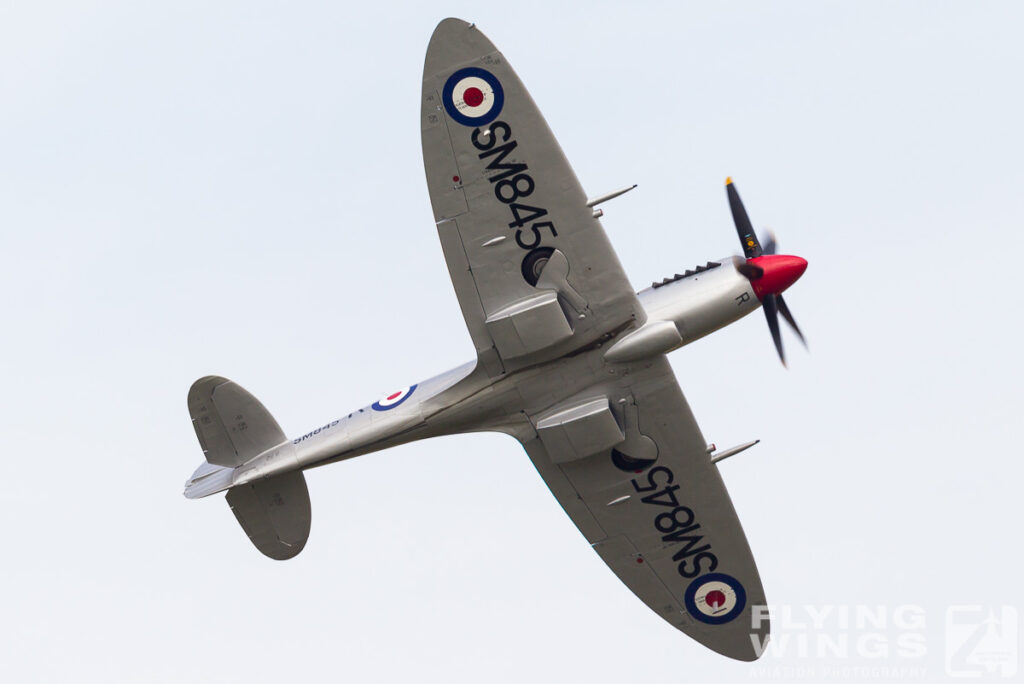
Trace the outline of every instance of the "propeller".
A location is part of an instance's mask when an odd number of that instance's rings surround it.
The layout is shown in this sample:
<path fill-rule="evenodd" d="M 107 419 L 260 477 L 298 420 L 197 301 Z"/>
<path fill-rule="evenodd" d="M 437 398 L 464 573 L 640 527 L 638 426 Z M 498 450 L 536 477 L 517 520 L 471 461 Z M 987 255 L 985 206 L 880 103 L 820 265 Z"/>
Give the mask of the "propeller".
<path fill-rule="evenodd" d="M 759 241 L 738 192 L 731 178 L 726 178 L 726 188 L 729 205 L 744 254 L 745 261 L 737 260 L 736 269 L 751 282 L 752 287 L 761 302 L 775 347 L 782 363 L 786 365 L 778 318 L 780 313 L 806 348 L 807 343 L 782 295 L 785 290 L 802 275 L 807 265 L 807 261 L 797 256 L 777 255 L 777 242 L 773 232 L 767 231 L 764 247 Z"/>
<path fill-rule="evenodd" d="M 763 251 L 736 188 L 730 176 L 726 181 L 727 194 L 731 212 L 744 252 L 744 256 L 747 260 L 762 256 Z"/>

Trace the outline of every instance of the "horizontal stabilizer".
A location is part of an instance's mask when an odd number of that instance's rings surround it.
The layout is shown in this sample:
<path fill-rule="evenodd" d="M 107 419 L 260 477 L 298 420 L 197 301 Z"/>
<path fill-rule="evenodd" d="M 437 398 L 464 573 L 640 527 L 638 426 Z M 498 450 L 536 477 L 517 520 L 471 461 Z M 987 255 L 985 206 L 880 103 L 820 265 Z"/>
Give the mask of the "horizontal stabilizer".
<path fill-rule="evenodd" d="M 285 560 L 294 557 L 303 549 L 308 538 L 311 524 L 311 509 L 308 491 L 303 473 L 296 471 L 241 485 L 229 490 L 226 499 L 238 521 L 257 549 L 265 555 L 276 560 Z"/>
<path fill-rule="evenodd" d="M 220 376 L 207 376 L 195 381 L 188 394 L 188 405 L 194 428 L 208 463 L 229 467 L 237 467 L 266 451 L 287 441 L 286 437 L 274 418 L 256 398 L 236 383 Z"/>

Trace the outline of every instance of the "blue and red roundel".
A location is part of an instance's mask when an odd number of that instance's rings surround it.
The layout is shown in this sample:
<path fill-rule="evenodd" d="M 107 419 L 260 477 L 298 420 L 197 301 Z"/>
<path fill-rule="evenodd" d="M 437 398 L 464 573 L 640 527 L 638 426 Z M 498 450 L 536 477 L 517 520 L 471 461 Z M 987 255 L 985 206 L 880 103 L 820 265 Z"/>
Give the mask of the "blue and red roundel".
<path fill-rule="evenodd" d="M 497 118 L 501 111 L 504 103 L 504 95 L 502 85 L 495 76 L 486 70 L 475 67 L 466 67 L 455 72 L 448 78 L 443 89 L 442 98 L 445 109 L 451 118 L 462 125 L 475 127 L 488 124 Z"/>
<path fill-rule="evenodd" d="M 386 411 L 395 408 L 404 402 L 413 392 L 418 385 L 413 385 L 387 395 L 371 405 L 372 409 L 378 411 Z"/>
<path fill-rule="evenodd" d="M 734 577 L 721 573 L 709 573 L 696 579 L 687 587 L 684 597 L 684 601 L 687 611 L 691 617 L 708 624 L 722 624 L 732 620 L 742 613 L 746 603 L 745 589 Z"/>

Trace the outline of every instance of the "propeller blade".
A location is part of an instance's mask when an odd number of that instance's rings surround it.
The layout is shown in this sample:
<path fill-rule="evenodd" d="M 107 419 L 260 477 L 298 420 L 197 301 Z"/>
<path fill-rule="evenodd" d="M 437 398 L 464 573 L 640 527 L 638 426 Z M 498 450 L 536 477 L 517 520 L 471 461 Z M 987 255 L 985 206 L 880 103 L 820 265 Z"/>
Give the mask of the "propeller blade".
<path fill-rule="evenodd" d="M 778 320 L 777 295 L 769 294 L 764 297 L 762 304 L 773 340 L 781 361 L 785 367 L 786 365 Z"/>
<path fill-rule="evenodd" d="M 761 256 L 763 251 L 737 191 L 730 177 L 725 180 L 729 204 L 737 231 L 744 251 L 744 256 L 748 259 Z"/>
<path fill-rule="evenodd" d="M 748 261 L 765 255 L 776 255 L 777 241 L 774 232 L 769 229 L 765 231 L 766 237 L 764 248 L 759 242 L 738 192 L 729 176 L 725 182 L 730 208 L 747 262 L 743 262 L 737 257 L 734 261 L 737 272 L 744 276 L 753 283 L 765 276 L 765 268 Z M 772 290 L 781 291 L 800 275 L 807 264 L 800 260 L 803 265 L 792 278 L 784 283 L 775 283 L 767 288 L 762 285 L 755 286 L 755 291 L 762 300 L 762 305 L 773 340 L 781 362 L 786 365 L 778 317 L 780 312 L 806 348 L 807 343 L 791 312 L 780 294 L 771 294 Z M 766 288 L 769 292 L 763 293 Z"/>
<path fill-rule="evenodd" d="M 804 337 L 784 300 L 780 294 L 777 298 L 778 309 L 784 318 L 792 328 L 805 347 L 807 347 L 807 343 Z"/>

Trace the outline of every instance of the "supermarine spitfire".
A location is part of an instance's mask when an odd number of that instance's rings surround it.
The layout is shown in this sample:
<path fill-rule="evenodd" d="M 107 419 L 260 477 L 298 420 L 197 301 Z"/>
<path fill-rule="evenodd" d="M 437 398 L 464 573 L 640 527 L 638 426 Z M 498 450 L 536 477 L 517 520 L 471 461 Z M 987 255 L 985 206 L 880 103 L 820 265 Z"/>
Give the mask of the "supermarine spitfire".
<path fill-rule="evenodd" d="M 255 547 L 273 559 L 289 559 L 300 552 L 308 539 L 311 513 L 303 471 L 428 437 L 478 431 L 498 431 L 518 439 L 555 497 L 600 557 L 642 601 L 673 626 L 715 651 L 744 661 L 761 655 L 769 634 L 763 585 L 716 463 L 754 443 L 719 452 L 704 440 L 665 355 L 762 307 L 781 358 L 779 313 L 799 332 L 781 293 L 803 274 L 806 260 L 775 254 L 774 238 L 762 248 L 733 184 L 727 180 L 727 196 L 745 256 L 713 260 L 636 293 L 631 287 L 601 225 L 596 205 L 623 191 L 588 200 L 540 112 L 503 55 L 474 25 L 448 18 L 437 26 L 426 53 L 421 106 L 422 148 L 428 188 L 443 252 L 478 357 L 460 368 L 393 392 L 368 406 L 291 440 L 260 402 L 234 382 L 217 376 L 202 377 L 189 389 L 188 408 L 206 460 L 186 482 L 185 497 L 197 498 L 227 490 L 226 500 Z"/>

